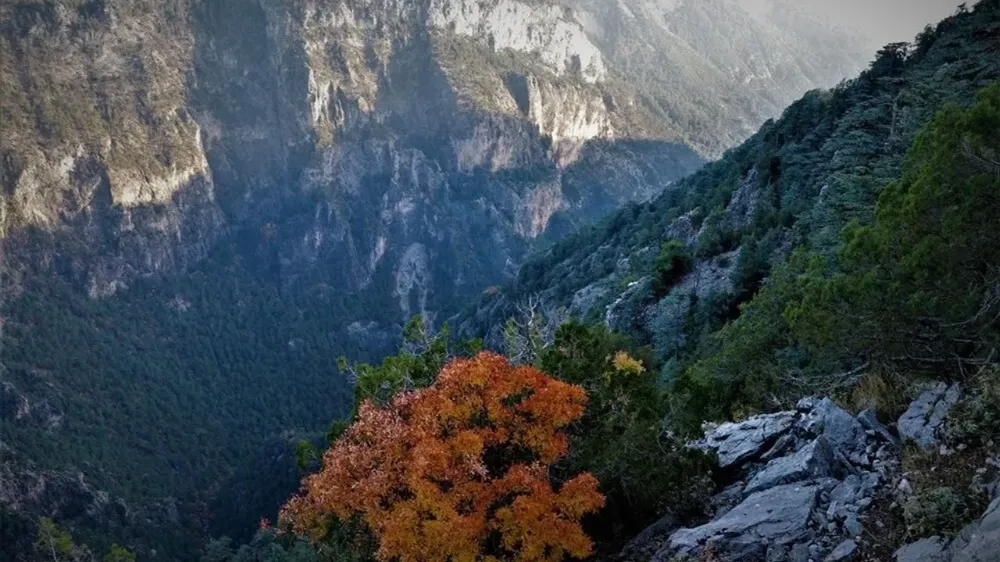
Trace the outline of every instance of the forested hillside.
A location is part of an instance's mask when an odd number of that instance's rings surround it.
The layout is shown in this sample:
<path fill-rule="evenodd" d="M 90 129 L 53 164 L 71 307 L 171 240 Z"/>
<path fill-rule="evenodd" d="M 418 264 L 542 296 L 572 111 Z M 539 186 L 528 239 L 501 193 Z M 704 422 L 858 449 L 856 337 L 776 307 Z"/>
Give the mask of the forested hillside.
<path fill-rule="evenodd" d="M 525 263 L 513 284 L 495 289 L 457 319 L 465 333 L 486 335 L 488 345 L 502 345 L 505 323 L 530 301 L 553 323 L 571 316 L 590 322 L 601 322 L 655 348 L 664 383 L 691 376 L 729 355 L 741 371 L 799 369 L 809 362 L 792 344 L 781 357 L 792 364 L 751 366 L 752 360 L 788 343 L 779 318 L 789 295 L 773 296 L 782 290 L 781 277 L 795 277 L 814 258 L 835 269 L 841 245 L 841 230 L 852 221 L 868 225 L 874 218 L 879 194 L 903 175 L 905 154 L 929 119 L 948 105 L 970 106 L 979 90 L 1000 78 L 997 2 L 985 1 L 923 31 L 912 45 L 894 44 L 881 50 L 867 71 L 831 90 L 811 92 L 737 148 L 650 203 L 631 205 Z M 755 409 L 765 406 L 763 399 L 789 400 L 810 387 L 784 384 L 779 398 L 769 395 L 771 388 L 753 384 L 746 391 L 762 393 L 752 402 Z M 732 404 L 717 403 L 716 415 L 730 415 Z"/>

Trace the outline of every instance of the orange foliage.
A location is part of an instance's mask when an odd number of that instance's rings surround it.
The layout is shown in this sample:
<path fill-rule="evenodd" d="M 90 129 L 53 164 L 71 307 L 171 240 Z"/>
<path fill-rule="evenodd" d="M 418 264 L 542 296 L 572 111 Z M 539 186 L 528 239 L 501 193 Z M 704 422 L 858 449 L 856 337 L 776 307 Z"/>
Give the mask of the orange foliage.
<path fill-rule="evenodd" d="M 470 360 L 454 360 L 441 371 L 436 382 L 428 388 L 396 396 L 387 408 L 380 409 L 367 402 L 361 406 L 356 421 L 324 455 L 322 471 L 304 479 L 302 492 L 283 508 L 280 521 L 297 533 L 321 540 L 332 515 L 343 522 L 359 515 L 379 540 L 378 558 L 403 562 L 499 560 L 558 562 L 567 556 L 584 557 L 591 552 L 591 542 L 580 527 L 579 518 L 600 508 L 604 501 L 593 476 L 584 473 L 554 489 L 548 477 L 547 466 L 566 453 L 568 440 L 563 428 L 583 415 L 587 395 L 582 388 L 557 381 L 530 367 L 514 367 L 500 355 L 482 353 Z"/>

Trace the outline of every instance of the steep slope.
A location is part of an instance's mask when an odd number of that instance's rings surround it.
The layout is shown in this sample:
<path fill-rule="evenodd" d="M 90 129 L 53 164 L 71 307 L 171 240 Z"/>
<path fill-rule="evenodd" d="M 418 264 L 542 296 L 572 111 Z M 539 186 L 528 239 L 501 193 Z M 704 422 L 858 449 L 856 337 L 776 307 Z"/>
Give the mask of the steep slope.
<path fill-rule="evenodd" d="M 588 5 L 545 1 L 181 0 L 17 0 L 0 4 L 0 232 L 3 238 L 3 314 L 0 431 L 12 475 L 61 470 L 124 500 L 127 513 L 155 512 L 161 497 L 201 534 L 200 514 L 215 490 L 231 485 L 233 469 L 287 433 L 315 432 L 348 407 L 347 380 L 335 370 L 336 355 L 372 356 L 396 342 L 401 321 L 418 312 L 439 321 L 483 288 L 509 279 L 527 252 L 586 225 L 625 202 L 647 200 L 737 139 L 803 89 L 837 80 L 857 62 L 847 43 L 833 55 L 780 40 L 776 24 L 756 21 L 741 37 L 748 47 L 731 53 L 744 72 L 721 68 L 708 53 L 717 46 L 692 39 L 750 25 L 736 5 L 718 3 L 708 16 L 681 18 L 695 3 L 670 9 L 678 25 L 636 28 L 649 46 L 634 60 L 613 52 L 613 37 L 598 37 L 587 22 Z M 677 53 L 671 64 L 687 74 L 648 70 L 666 46 Z M 31 507 L 29 517 L 59 511 L 19 495 L 5 504 Z M 779 77 L 745 86 L 746 72 Z M 714 96 L 726 91 L 736 101 L 719 106 Z M 787 91 L 760 94 L 790 78 Z M 622 4 L 635 13 L 646 2 Z"/>
<path fill-rule="evenodd" d="M 569 0 L 587 33 L 607 56 L 612 67 L 620 70 L 643 95 L 652 112 L 676 126 L 687 143 L 713 158 L 751 134 L 764 120 L 774 116 L 805 91 L 818 86 L 828 87 L 862 69 L 858 62 L 867 59 L 862 40 L 836 30 L 786 4 L 773 3 L 763 7 L 754 2 L 718 0 L 691 2 L 678 0 L 603 2 L 596 0 Z"/>
<path fill-rule="evenodd" d="M 861 58 L 845 39 L 832 50 L 805 43 L 783 28 L 752 17 L 727 0 L 663 7 L 643 2 L 615 4 L 614 11 L 596 12 L 590 4 L 434 1 L 387 4 L 376 9 L 362 2 L 160 3 L 94 0 L 57 3 L 21 0 L 4 8 L 4 233 L 15 240 L 34 228 L 76 239 L 70 272 L 92 297 L 111 295 L 135 278 L 186 270 L 230 230 L 276 224 L 290 284 L 313 274 L 312 263 L 338 257 L 338 276 L 321 280 L 337 288 L 364 289 L 384 262 L 403 272 L 423 253 L 444 255 L 431 261 L 469 267 L 419 274 L 422 285 L 472 285 L 495 278 L 558 218 L 559 232 L 589 221 L 627 200 L 645 199 L 698 164 L 698 157 L 676 143 L 690 144 L 704 157 L 719 153 L 804 90 L 848 74 Z M 441 243 L 459 215 L 471 213 L 496 234 L 499 252 L 477 257 L 460 232 Z M 595 183 L 593 170 L 618 171 L 612 178 Z M 394 284 L 399 297 L 412 279 L 405 275 Z M 8 262 L 14 270 L 20 260 L 8 250 Z"/>
<path fill-rule="evenodd" d="M 467 335 L 485 335 L 491 345 L 502 346 L 502 324 L 518 313 L 518 304 L 533 299 L 553 322 L 568 316 L 604 323 L 656 348 L 669 380 L 684 363 L 696 358 L 703 338 L 740 314 L 739 306 L 752 298 L 775 265 L 801 246 L 821 255 L 836 254 L 841 228 L 852 220 L 871 221 L 878 193 L 899 176 L 904 153 L 923 124 L 946 103 L 972 104 L 977 90 L 1000 78 L 995 30 L 1000 27 L 996 2 L 986 1 L 939 24 L 930 34 L 922 34 L 911 48 L 885 48 L 862 76 L 830 91 L 813 91 L 789 107 L 780 119 L 767 122 L 753 137 L 650 203 L 629 205 L 592 227 L 527 260 L 515 282 L 492 291 L 456 318 Z M 673 256 L 690 259 L 690 264 L 675 270 Z M 680 246 L 662 247 L 672 240 Z"/>

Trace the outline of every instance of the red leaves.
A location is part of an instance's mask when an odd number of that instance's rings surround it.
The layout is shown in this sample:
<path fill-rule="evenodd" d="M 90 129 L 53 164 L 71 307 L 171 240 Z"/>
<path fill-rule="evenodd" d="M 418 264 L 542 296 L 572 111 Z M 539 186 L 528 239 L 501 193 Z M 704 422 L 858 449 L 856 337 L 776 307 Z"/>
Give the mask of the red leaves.
<path fill-rule="evenodd" d="M 579 387 L 557 381 L 530 367 L 514 367 L 500 355 L 482 353 L 470 360 L 455 360 L 446 366 L 431 387 L 395 397 L 387 408 L 379 409 L 366 402 L 359 410 L 358 419 L 325 454 L 323 471 L 304 479 L 301 495 L 292 499 L 282 511 L 281 520 L 297 533 L 322 539 L 330 516 L 345 520 L 359 514 L 380 541 L 379 558 L 407 562 L 511 559 L 525 562 L 562 560 L 566 555 L 585 557 L 592 547 L 578 520 L 604 505 L 595 478 L 585 473 L 553 490 L 545 467 L 566 453 L 567 438 L 562 429 L 582 416 L 587 394 Z"/>

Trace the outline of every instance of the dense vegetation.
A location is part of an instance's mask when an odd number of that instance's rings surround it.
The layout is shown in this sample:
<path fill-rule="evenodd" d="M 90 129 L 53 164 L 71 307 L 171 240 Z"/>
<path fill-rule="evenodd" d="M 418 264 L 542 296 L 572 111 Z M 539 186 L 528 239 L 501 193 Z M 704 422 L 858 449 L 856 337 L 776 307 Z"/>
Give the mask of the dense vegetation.
<path fill-rule="evenodd" d="M 914 290 L 907 315 L 892 317 L 897 326 L 914 321 L 914 306 L 926 304 L 939 332 L 950 322 L 962 322 L 986 304 L 989 284 L 984 267 L 967 271 L 970 277 L 950 277 L 974 255 L 988 255 L 990 237 L 979 228 L 986 216 L 957 218 L 962 209 L 929 213 L 910 229 L 910 250 L 886 238 L 915 216 L 892 216 L 893 210 L 921 205 L 928 209 L 957 200 L 951 191 L 971 180 L 961 170 L 989 165 L 989 136 L 945 138 L 945 131 L 967 129 L 969 117 L 951 108 L 921 135 L 935 114 L 947 106 L 970 107 L 980 90 L 1000 78 L 1000 8 L 995 0 L 985 0 L 922 32 L 913 44 L 892 44 L 881 50 L 866 72 L 830 91 L 812 91 L 742 145 L 647 204 L 627 206 L 605 222 L 559 244 L 522 266 L 516 283 L 486 297 L 462 316 L 459 323 L 470 333 L 495 334 L 518 304 L 530 298 L 544 300 L 551 318 L 569 311 L 588 321 L 612 319 L 612 327 L 642 343 L 652 344 L 662 380 L 676 384 L 671 412 L 691 430 L 706 416 L 723 418 L 787 404 L 801 394 L 834 388 L 832 373 L 850 373 L 864 364 L 876 347 L 891 358 L 901 354 L 899 347 L 883 346 L 875 309 L 886 312 L 899 302 L 848 295 L 860 272 L 879 264 L 864 284 L 895 282 L 901 271 L 886 269 L 897 251 L 910 251 L 909 275 L 934 280 L 945 271 L 936 301 L 921 302 L 931 289 L 912 280 L 892 286 L 898 296 Z M 871 308 L 865 330 L 850 335 L 866 341 L 838 341 L 831 322 L 856 323 L 859 308 Z M 983 185 L 965 203 L 987 214 L 989 185 Z M 729 279 L 714 290 L 696 286 L 714 269 Z M 802 294 L 805 273 L 819 293 L 786 311 Z M 926 248 L 921 240 L 934 234 L 953 240 L 947 247 Z M 936 219 L 963 224 L 935 234 L 929 229 Z M 910 186 L 929 199 L 915 202 Z M 970 301 L 953 302 L 952 290 Z M 802 333 L 790 334 L 794 322 Z M 832 286 L 820 282 L 833 275 Z M 950 349 L 963 356 L 972 351 Z"/>
<path fill-rule="evenodd" d="M 581 558 L 591 553 L 591 543 L 579 526 L 579 519 L 602 506 L 604 499 L 596 490 L 597 480 L 588 473 L 574 475 L 556 488 L 550 480 L 548 466 L 566 454 L 568 439 L 564 429 L 582 415 L 588 397 L 581 387 L 555 380 L 528 366 L 515 367 L 499 355 L 483 352 L 473 358 L 450 361 L 428 388 L 399 394 L 383 408 L 368 400 L 362 403 L 355 420 L 324 456 L 322 471 L 305 479 L 302 494 L 292 499 L 282 511 L 282 521 L 300 534 L 323 540 L 329 533 L 331 516 L 344 523 L 356 518 L 364 522 L 378 540 L 377 556 L 383 560 L 432 561 L 495 559 L 560 562 L 567 556 Z"/>
<path fill-rule="evenodd" d="M 999 312 L 996 257 L 1000 248 L 995 233 L 982 227 L 1000 218 L 996 198 L 1000 190 L 1000 170 L 996 159 L 1000 146 L 997 127 L 1000 117 L 1000 84 L 981 91 L 978 103 L 969 110 L 947 105 L 924 129 L 907 155 L 902 178 L 883 190 L 870 225 L 854 221 L 844 230 L 840 252 L 833 258 L 800 252 L 783 264 L 737 319 L 711 338 L 713 353 L 698 360 L 682 376 L 677 385 L 693 396 L 701 412 L 707 407 L 714 417 L 729 417 L 739 410 L 768 408 L 772 399 L 783 403 L 804 392 L 849 390 L 857 386 L 861 375 L 904 384 L 922 375 L 962 378 L 995 361 Z M 889 385 L 882 393 L 901 394 L 906 389 Z"/>
<path fill-rule="evenodd" d="M 92 485 L 124 499 L 135 518 L 152 520 L 133 526 L 128 520 L 88 522 L 81 512 L 59 514 L 83 540 L 91 537 L 82 529 L 107 527 L 118 542 L 148 545 L 170 555 L 194 557 L 202 530 L 192 527 L 188 543 L 178 539 L 179 528 L 171 512 L 225 534 L 248 533 L 262 514 L 275 512 L 280 501 L 295 488 L 294 478 L 258 506 L 226 494 L 217 502 L 214 493 L 241 487 L 256 490 L 273 484 L 277 477 L 260 473 L 263 458 L 281 453 L 281 444 L 315 434 L 318 438 L 331 420 L 351 411 L 351 385 L 337 369 L 336 356 L 347 353 L 357 357 L 366 346 L 351 340 L 340 321 L 345 312 L 333 306 L 315 306 L 315 299 L 283 291 L 277 276 L 250 274 L 244 269 L 262 264 L 255 238 L 248 237 L 246 247 L 224 247 L 201 269 L 177 279 L 137 284 L 117 299 L 93 300 L 81 294 L 71 281 L 59 276 L 29 275 L 18 281 L 21 295 L 5 302 L 1 378 L 15 390 L 13 405 L 24 395 L 31 409 L 26 417 L 0 403 L 0 441 L 13 445 L 18 456 L 32 460 L 31 471 L 82 469 Z"/>
<path fill-rule="evenodd" d="M 922 33 L 913 45 L 888 45 L 863 75 L 828 92 L 811 92 L 741 146 L 648 204 L 632 205 L 524 265 L 515 284 L 484 300 L 462 319 L 463 330 L 491 336 L 513 360 L 587 392 L 587 406 L 567 427 L 566 455 L 548 459 L 555 488 L 583 472 L 593 474 L 605 499 L 603 509 L 581 522 L 599 549 L 612 549 L 663 512 L 697 517 L 712 486 L 705 458 L 683 448 L 680 435 L 695 433 L 702 421 L 740 418 L 748 413 L 784 407 L 805 394 L 828 393 L 849 400 L 870 401 L 884 412 L 895 413 L 909 385 L 924 376 L 968 380 L 976 390 L 955 430 L 986 442 L 995 433 L 1000 305 L 1000 239 L 991 227 L 1000 220 L 1000 85 L 1000 10 L 1000 1 L 984 0 Z M 88 310 L 55 309 L 33 296 L 61 290 L 58 280 L 33 287 L 12 305 L 16 320 L 5 329 L 4 363 L 18 386 L 48 385 L 47 372 L 74 373 L 62 393 L 87 387 L 97 369 L 107 370 L 112 386 L 96 389 L 93 407 L 65 414 L 65 441 L 49 439 L 45 426 L 1 425 L 4 439 L 35 444 L 33 455 L 56 464 L 75 458 L 95 458 L 118 468 L 103 483 L 124 493 L 151 487 L 168 494 L 215 481 L 285 428 L 316 428 L 354 409 L 327 435 L 327 462 L 357 437 L 348 422 L 388 415 L 401 396 L 442 383 L 439 375 L 451 359 L 476 355 L 482 342 L 456 343 L 447 331 L 434 335 L 419 320 L 406 327 L 403 351 L 373 366 L 332 360 L 340 353 L 353 354 L 329 334 L 338 312 L 280 302 L 280 284 L 241 284 L 221 270 L 203 272 L 205 294 L 190 287 L 138 287 L 127 299 L 99 302 L 63 300 Z M 340 504 L 311 512 L 307 527 L 322 526 L 322 540 L 313 545 L 266 529 L 238 550 L 225 540 L 211 542 L 203 552 L 205 562 L 366 560 L 378 552 L 384 506 L 376 517 Z M 728 273 L 732 286 L 702 299 L 684 283 L 708 263 Z M 549 320 L 589 286 L 606 290 L 580 318 L 554 328 Z M 110 420 L 99 402 L 138 397 L 134 415 Z M 605 307 L 631 300 L 614 334 L 603 325 Z M 298 448 L 301 468 L 314 472 L 320 455 L 314 439 Z M 222 369 L 243 373 L 239 387 L 211 387 Z M 516 306 L 536 294 L 546 307 L 518 317 Z M 237 317 L 219 310 L 219 294 L 240 305 Z M 183 295 L 183 303 L 167 307 L 159 290 Z M 332 380 L 337 370 L 354 381 L 353 402 L 342 381 Z M 914 520 L 935 520 L 916 504 L 910 507 Z M 185 343 L 213 341 L 212 350 L 195 350 Z M 131 447 L 147 447 L 148 456 L 127 456 Z M 206 428 L 203 420 L 220 418 L 233 422 Z M 179 404 L 179 396 L 204 396 L 206 400 Z M 693 226 L 689 237 L 678 226 L 685 219 Z M 96 431 L 111 431 L 112 440 L 99 439 Z M 268 398 L 267 409 L 247 406 Z M 321 476 L 306 481 L 330 484 Z"/>
<path fill-rule="evenodd" d="M 613 547 L 667 508 L 688 515 L 700 513 L 711 486 L 708 457 L 686 448 L 661 425 L 664 398 L 656 385 L 656 373 L 644 368 L 650 352 L 601 327 L 569 323 L 559 327 L 554 344 L 539 349 L 532 366 L 514 367 L 499 355 L 477 353 L 478 341 L 448 344 L 447 333 L 429 334 L 419 317 L 408 325 L 402 351 L 376 365 L 347 365 L 357 378 L 353 422 L 333 424 L 321 470 L 304 479 L 302 492 L 283 511 L 279 536 L 266 526 L 251 543 L 234 550 L 226 538 L 207 545 L 202 561 L 301 560 L 441 559 L 444 552 L 462 559 L 480 552 L 518 560 L 562 559 L 560 552 L 580 556 L 590 551 L 591 538 L 602 551 Z M 316 471 L 314 446 L 303 442 L 304 469 Z M 308 546 L 287 532 L 289 526 L 311 540 Z M 600 506 L 598 513 L 584 518 L 580 528 L 575 520 Z"/>
<path fill-rule="evenodd" d="M 579 290 L 614 273 L 619 260 L 627 258 L 638 271 L 653 266 L 640 250 L 659 247 L 672 238 L 670 226 L 677 218 L 695 210 L 692 221 L 696 230 L 708 222 L 710 227 L 701 232 L 695 245 L 701 256 L 715 255 L 732 248 L 754 246 L 754 252 L 742 251 L 741 261 L 760 266 L 771 263 L 770 254 L 781 245 L 805 246 L 835 254 L 840 229 L 852 219 L 870 221 L 879 192 L 899 177 L 904 154 L 923 125 L 945 104 L 970 105 L 977 91 L 1000 77 L 1000 63 L 996 58 L 997 6 L 989 0 L 923 31 L 914 45 L 900 44 L 886 46 L 862 75 L 831 90 L 811 92 L 790 106 L 780 119 L 767 122 L 755 135 L 720 159 L 678 183 L 650 203 L 628 205 L 596 226 L 590 227 L 528 261 L 519 271 L 517 283 L 505 289 L 505 294 L 480 303 L 486 309 L 492 300 L 539 293 L 563 305 Z M 740 227 L 722 219 L 731 200 L 750 170 L 755 170 L 761 195 L 751 224 Z M 760 278 L 748 272 L 746 279 Z"/>

